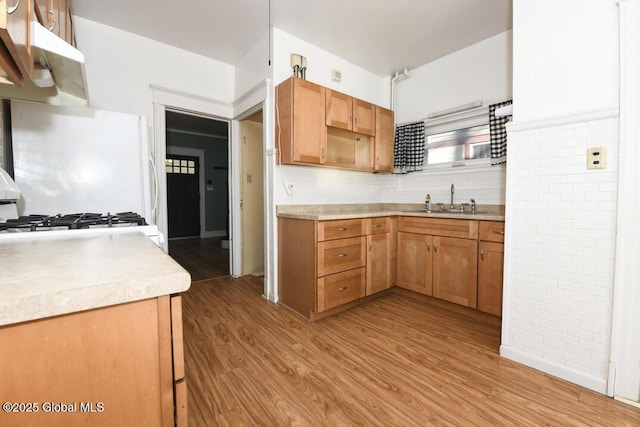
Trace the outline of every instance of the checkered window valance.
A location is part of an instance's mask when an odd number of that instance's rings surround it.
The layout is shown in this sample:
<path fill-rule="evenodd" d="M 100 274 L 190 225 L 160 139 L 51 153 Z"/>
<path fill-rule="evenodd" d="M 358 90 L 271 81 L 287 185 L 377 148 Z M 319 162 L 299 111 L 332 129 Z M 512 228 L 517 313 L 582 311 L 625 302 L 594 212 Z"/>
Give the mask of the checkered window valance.
<path fill-rule="evenodd" d="M 490 145 L 491 155 L 491 164 L 495 165 L 506 162 L 507 148 L 507 139 L 506 124 L 509 120 L 509 116 L 500 117 L 496 117 L 495 114 L 496 109 L 502 107 L 512 104 L 512 100 L 508 100 L 500 103 L 494 104 L 489 106 Z"/>
<path fill-rule="evenodd" d="M 425 145 L 425 124 L 423 120 L 420 122 L 411 123 L 396 126 L 394 148 L 394 173 L 407 173 L 422 170 L 423 166 Z"/>

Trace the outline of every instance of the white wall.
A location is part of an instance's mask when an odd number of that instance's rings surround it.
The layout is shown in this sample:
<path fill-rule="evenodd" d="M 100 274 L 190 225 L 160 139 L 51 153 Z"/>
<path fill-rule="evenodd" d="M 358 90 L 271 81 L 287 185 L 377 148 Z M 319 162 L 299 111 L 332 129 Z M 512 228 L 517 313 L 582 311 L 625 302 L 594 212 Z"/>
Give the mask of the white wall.
<path fill-rule="evenodd" d="M 347 58 L 341 58 L 289 34 L 277 28 L 273 28 L 273 79 L 275 86 L 290 77 L 292 72 L 290 65 L 290 54 L 294 53 L 306 56 L 308 65 L 306 79 L 317 84 L 330 88 L 381 106 L 388 106 L 390 97 L 389 77 L 380 77 L 349 62 Z M 338 83 L 331 81 L 331 72 L 334 68 L 342 72 L 342 81 Z"/>
<path fill-rule="evenodd" d="M 618 170 L 618 125 L 617 94 L 618 52 L 616 0 L 594 1 L 567 0 L 562 2 L 514 0 L 514 122 L 508 126 L 508 145 L 504 300 L 501 354 L 510 358 L 603 393 L 607 386 L 615 252 Z M 586 170 L 586 150 L 595 146 L 607 147 L 606 170 Z"/>
<path fill-rule="evenodd" d="M 512 99 L 512 73 L 511 69 L 512 31 L 507 31 L 480 42 L 410 71 L 410 77 L 397 83 L 396 119 L 398 123 L 423 120 L 432 112 L 479 100 L 485 101 L 485 106 L 491 103 Z M 467 202 L 473 197 L 478 204 L 505 204 L 505 168 L 503 164 L 486 169 L 480 170 L 461 167 L 429 172 L 425 171 L 402 175 L 380 176 L 378 184 L 385 200 L 389 202 L 406 203 L 422 203 L 427 192 L 434 202 L 448 202 L 450 198 L 450 187 L 453 182 L 456 188 L 454 203 Z"/>
<path fill-rule="evenodd" d="M 527 121 L 572 112 L 614 106 L 618 104 L 618 52 L 617 9 L 615 0 L 564 0 L 559 2 L 552 0 L 528 1 L 514 0 L 514 120 Z"/>
<path fill-rule="evenodd" d="M 151 122 L 153 115 L 153 96 L 150 84 L 220 101 L 230 103 L 234 100 L 234 67 L 199 55 L 121 30 L 79 17 L 74 17 L 78 46 L 85 56 L 89 100 L 91 108 L 130 113 L 147 116 Z"/>
<path fill-rule="evenodd" d="M 267 31 L 263 36 L 235 65 L 235 95 L 234 99 L 236 99 L 249 91 L 269 77 L 271 69 L 269 65 L 270 52 L 269 39 L 269 34 Z"/>
<path fill-rule="evenodd" d="M 417 68 L 410 70 L 410 77 L 397 83 L 397 105 L 396 118 L 398 123 L 421 120 L 427 117 L 429 113 L 479 100 L 488 101 L 502 101 L 512 98 L 512 32 L 508 31 L 492 37 Z"/>

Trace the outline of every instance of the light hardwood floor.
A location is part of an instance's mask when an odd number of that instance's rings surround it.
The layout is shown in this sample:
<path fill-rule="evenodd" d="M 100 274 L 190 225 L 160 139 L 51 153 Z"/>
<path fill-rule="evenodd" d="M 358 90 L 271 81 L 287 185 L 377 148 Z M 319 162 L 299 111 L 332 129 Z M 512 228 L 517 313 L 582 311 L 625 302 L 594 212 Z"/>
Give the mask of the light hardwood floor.
<path fill-rule="evenodd" d="M 252 277 L 237 279 L 227 277 L 195 283 L 184 296 L 184 338 L 189 400 L 190 426 L 354 426 L 419 426 L 434 425 L 457 426 L 640 426 L 640 410 L 591 391 L 499 357 L 500 323 L 498 319 L 404 291 L 398 291 L 350 310 L 310 324 L 283 307 L 266 302 L 262 296 L 262 282 Z"/>

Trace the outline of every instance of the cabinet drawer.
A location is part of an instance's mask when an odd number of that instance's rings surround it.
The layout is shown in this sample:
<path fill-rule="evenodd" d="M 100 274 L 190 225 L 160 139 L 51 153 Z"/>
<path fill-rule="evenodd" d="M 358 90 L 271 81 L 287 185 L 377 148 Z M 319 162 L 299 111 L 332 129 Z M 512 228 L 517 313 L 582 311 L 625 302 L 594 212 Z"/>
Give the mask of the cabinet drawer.
<path fill-rule="evenodd" d="M 366 219 L 366 234 L 369 235 L 373 234 L 386 233 L 390 231 L 390 219 L 387 217 L 377 217 L 371 218 Z"/>
<path fill-rule="evenodd" d="M 483 241 L 500 242 L 504 242 L 504 222 L 498 221 L 480 221 L 479 226 L 479 240 Z"/>
<path fill-rule="evenodd" d="M 366 261 L 366 238 L 363 236 L 352 238 L 327 241 L 318 243 L 318 269 L 317 276 L 319 277 L 364 266 Z"/>
<path fill-rule="evenodd" d="M 473 239 L 478 239 L 478 221 L 471 220 L 435 218 L 413 217 L 400 217 L 398 223 L 398 230 L 404 232 L 462 238 Z"/>
<path fill-rule="evenodd" d="M 364 235 L 364 223 L 362 219 L 351 219 L 349 220 L 344 220 L 322 221 L 318 223 L 318 241 L 332 240 L 337 239 L 360 236 Z"/>
<path fill-rule="evenodd" d="M 365 297 L 365 268 L 359 268 L 357 269 L 318 278 L 317 289 L 317 312 L 319 313 L 349 302 Z"/>

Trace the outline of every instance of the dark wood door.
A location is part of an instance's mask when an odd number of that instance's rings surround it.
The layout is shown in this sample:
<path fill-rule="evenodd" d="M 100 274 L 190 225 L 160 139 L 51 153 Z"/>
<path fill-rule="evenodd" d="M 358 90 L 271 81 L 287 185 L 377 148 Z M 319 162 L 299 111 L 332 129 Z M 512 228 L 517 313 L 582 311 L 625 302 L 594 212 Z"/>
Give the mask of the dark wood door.
<path fill-rule="evenodd" d="M 200 205 L 199 182 L 199 161 L 198 157 L 175 155 L 167 155 L 166 163 L 167 179 L 167 194 L 168 230 L 169 238 L 200 237 Z"/>

